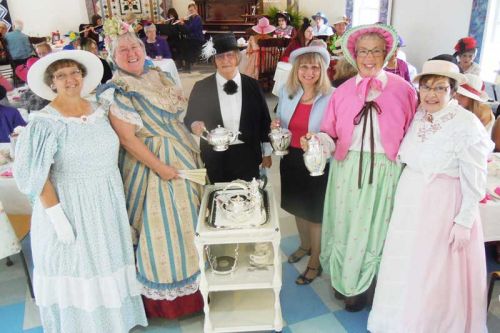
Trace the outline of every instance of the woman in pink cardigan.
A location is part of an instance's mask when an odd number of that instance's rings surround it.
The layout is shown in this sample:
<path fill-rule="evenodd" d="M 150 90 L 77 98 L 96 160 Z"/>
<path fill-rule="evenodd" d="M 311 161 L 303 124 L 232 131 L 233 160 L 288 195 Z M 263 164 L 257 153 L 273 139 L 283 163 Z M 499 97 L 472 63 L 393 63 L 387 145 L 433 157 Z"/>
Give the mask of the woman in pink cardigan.
<path fill-rule="evenodd" d="M 383 67 L 396 48 L 397 35 L 391 27 L 384 25 L 363 25 L 347 31 L 342 43 L 342 51 L 348 61 L 358 69 L 358 75 L 348 80 L 334 92 L 322 120 L 319 136 L 324 145 L 334 151 L 329 173 L 329 178 L 324 207 L 321 255 L 320 259 L 322 266 L 331 277 L 331 282 L 337 298 L 345 300 L 345 308 L 349 311 L 360 311 L 366 304 L 366 292 L 371 286 L 378 269 L 393 204 L 393 197 L 401 171 L 401 166 L 395 160 L 401 142 L 411 121 L 416 108 L 416 93 L 410 84 L 400 77 L 384 71 Z"/>

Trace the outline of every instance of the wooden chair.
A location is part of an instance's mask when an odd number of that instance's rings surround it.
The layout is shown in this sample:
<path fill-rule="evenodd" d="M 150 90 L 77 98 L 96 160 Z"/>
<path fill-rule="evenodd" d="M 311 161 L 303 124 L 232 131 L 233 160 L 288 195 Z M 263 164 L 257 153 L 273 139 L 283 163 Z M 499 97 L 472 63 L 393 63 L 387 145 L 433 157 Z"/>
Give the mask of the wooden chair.
<path fill-rule="evenodd" d="M 275 73 L 278 63 L 289 41 L 288 39 L 280 38 L 271 38 L 267 39 L 260 39 L 257 43 L 259 47 L 259 78 L 258 80 L 262 87 L 265 92 L 272 91 L 274 73 Z"/>

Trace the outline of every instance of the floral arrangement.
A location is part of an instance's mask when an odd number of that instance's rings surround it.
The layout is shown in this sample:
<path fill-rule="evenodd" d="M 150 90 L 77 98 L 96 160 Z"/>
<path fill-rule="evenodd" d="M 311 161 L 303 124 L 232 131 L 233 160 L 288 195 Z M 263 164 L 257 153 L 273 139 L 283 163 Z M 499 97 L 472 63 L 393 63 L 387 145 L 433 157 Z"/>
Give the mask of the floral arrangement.
<path fill-rule="evenodd" d="M 123 34 L 130 32 L 135 32 L 132 26 L 124 22 L 116 16 L 113 17 L 105 20 L 103 25 L 103 29 L 105 37 L 104 39 L 106 47 L 108 50 L 112 40 Z"/>

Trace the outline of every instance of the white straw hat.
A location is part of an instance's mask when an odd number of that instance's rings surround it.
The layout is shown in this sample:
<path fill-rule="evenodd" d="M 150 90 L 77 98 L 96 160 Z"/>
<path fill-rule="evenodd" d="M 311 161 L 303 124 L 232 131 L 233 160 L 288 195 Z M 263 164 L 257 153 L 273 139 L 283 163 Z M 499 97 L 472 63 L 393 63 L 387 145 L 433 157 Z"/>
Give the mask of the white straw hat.
<path fill-rule="evenodd" d="M 467 82 L 459 86 L 457 93 L 459 94 L 480 102 L 484 102 L 488 101 L 489 97 L 486 92 L 482 90 L 483 86 L 483 81 L 479 76 L 472 74 L 464 74 L 467 80 Z"/>
<path fill-rule="evenodd" d="M 456 80 L 458 85 L 464 84 L 467 80 L 465 76 L 460 73 L 458 66 L 451 62 L 443 60 L 427 60 L 423 65 L 422 72 L 417 75 L 413 80 L 414 83 L 418 83 L 421 77 L 425 75 L 436 75 L 448 77 Z"/>
<path fill-rule="evenodd" d="M 73 60 L 83 65 L 86 69 L 87 73 L 83 80 L 83 87 L 81 93 L 82 97 L 86 96 L 96 88 L 101 81 L 103 73 L 103 66 L 99 58 L 91 52 L 80 50 L 64 50 L 55 53 L 51 53 L 37 61 L 29 70 L 27 77 L 27 82 L 30 89 L 37 95 L 47 100 L 53 100 L 57 95 L 44 81 L 44 76 L 47 69 L 51 64 L 58 60 L 67 59 Z"/>

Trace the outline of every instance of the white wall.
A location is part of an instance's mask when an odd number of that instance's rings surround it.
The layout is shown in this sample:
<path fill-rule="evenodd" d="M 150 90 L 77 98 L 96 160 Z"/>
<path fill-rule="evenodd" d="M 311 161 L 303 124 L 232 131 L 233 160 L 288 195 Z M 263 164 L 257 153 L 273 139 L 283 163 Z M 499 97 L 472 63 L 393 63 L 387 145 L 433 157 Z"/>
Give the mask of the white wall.
<path fill-rule="evenodd" d="M 468 32 L 472 6 L 472 0 L 393 0 L 392 15 L 392 24 L 403 38 L 407 46 L 403 50 L 407 56 L 407 60 L 415 66 L 419 72 L 423 63 L 428 59 L 439 54 L 445 53 L 454 54 L 454 46 L 460 38 L 467 36 Z"/>
<path fill-rule="evenodd" d="M 299 0 L 299 11 L 301 14 L 310 18 L 313 15 L 319 11 L 322 11 L 327 17 L 330 21 L 336 17 L 341 16 L 345 14 L 345 0 Z"/>
<path fill-rule="evenodd" d="M 21 19 L 24 23 L 24 27 L 23 32 L 31 36 L 49 36 L 52 31 L 59 30 L 61 34 L 65 34 L 71 30 L 76 31 L 81 23 L 88 23 L 88 15 L 84 0 L 37 0 L 7 0 L 10 13 L 12 20 Z"/>

